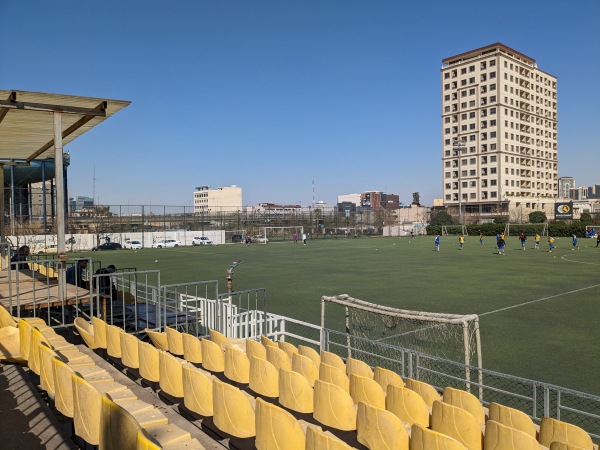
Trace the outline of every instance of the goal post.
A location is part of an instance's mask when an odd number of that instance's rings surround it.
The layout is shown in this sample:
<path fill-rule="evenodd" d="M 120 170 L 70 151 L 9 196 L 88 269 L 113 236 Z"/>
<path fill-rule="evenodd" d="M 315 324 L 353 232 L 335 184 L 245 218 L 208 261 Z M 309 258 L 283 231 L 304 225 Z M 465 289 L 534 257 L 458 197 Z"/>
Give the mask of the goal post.
<path fill-rule="evenodd" d="M 279 242 L 286 241 L 293 242 L 294 234 L 295 233 L 299 241 L 301 241 L 304 230 L 303 226 L 291 226 L 287 227 L 263 227 L 263 235 L 266 239 L 259 241 L 259 243 L 275 242 Z"/>
<path fill-rule="evenodd" d="M 521 224 L 515 223 L 507 223 L 505 227 L 505 237 L 514 236 L 518 236 L 522 233 L 528 236 L 535 235 L 536 233 L 546 237 L 548 236 L 548 223 L 525 223 Z"/>
<path fill-rule="evenodd" d="M 332 321 L 342 316 L 340 308 L 344 309 L 345 324 L 349 357 L 352 351 L 363 352 L 367 350 L 355 347 L 361 345 L 358 340 L 350 338 L 356 337 L 368 344 L 369 351 L 373 351 L 380 344 L 382 354 L 387 351 L 385 347 L 392 346 L 434 356 L 466 365 L 464 374 L 467 384 L 471 379 L 472 367 L 482 368 L 482 360 L 479 321 L 477 314 L 465 315 L 406 310 L 389 307 L 353 298 L 346 294 L 322 297 L 321 326 L 325 330 L 326 320 L 326 305 L 338 306 L 331 313 Z M 481 377 L 481 371 L 477 371 Z"/>

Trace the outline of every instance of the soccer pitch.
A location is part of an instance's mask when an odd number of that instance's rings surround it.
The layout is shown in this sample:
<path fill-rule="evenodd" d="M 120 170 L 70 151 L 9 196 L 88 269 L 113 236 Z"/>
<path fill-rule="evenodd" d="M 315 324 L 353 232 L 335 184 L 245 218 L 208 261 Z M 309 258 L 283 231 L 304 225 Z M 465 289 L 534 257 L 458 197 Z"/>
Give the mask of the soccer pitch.
<path fill-rule="evenodd" d="M 482 247 L 478 237 L 467 237 L 464 249 L 459 251 L 458 236 L 441 237 L 441 252 L 434 252 L 434 236 L 420 236 L 415 238 L 349 238 L 309 241 L 307 246 L 290 242 L 244 245 L 240 244 L 131 251 L 118 251 L 87 254 L 105 265 L 114 264 L 118 267 L 134 267 L 138 270 L 160 270 L 162 284 L 218 279 L 221 293 L 226 289 L 225 280 L 226 270 L 234 260 L 244 261 L 234 270 L 234 290 L 267 288 L 268 311 L 313 323 L 320 323 L 320 296 L 344 294 L 367 301 L 404 309 L 461 314 L 478 314 L 480 318 L 483 362 L 484 368 L 600 395 L 600 248 L 595 248 L 595 240 L 579 239 L 580 250 L 571 250 L 570 238 L 557 238 L 555 251 L 549 254 L 547 241 L 543 239 L 539 250 L 533 250 L 533 238 L 529 238 L 524 252 L 517 237 L 506 237 L 506 255 L 496 255 L 495 237 L 486 237 Z"/>

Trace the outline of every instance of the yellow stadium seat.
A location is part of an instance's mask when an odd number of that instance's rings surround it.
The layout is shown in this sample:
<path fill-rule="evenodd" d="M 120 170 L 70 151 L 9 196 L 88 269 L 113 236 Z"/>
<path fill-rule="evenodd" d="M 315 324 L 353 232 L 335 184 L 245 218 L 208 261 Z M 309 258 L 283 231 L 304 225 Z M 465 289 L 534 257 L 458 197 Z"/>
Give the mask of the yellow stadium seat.
<path fill-rule="evenodd" d="M 314 388 L 314 410 L 313 415 L 314 419 L 326 426 L 345 431 L 351 431 L 356 429 L 356 406 L 347 391 L 337 385 L 320 380 L 316 380 Z"/>
<path fill-rule="evenodd" d="M 429 409 L 422 397 L 415 392 L 407 388 L 396 386 L 390 384 L 387 388 L 386 399 L 386 408 L 404 422 L 412 426 L 415 423 L 421 425 L 427 429 L 430 424 L 430 414 Z"/>
<path fill-rule="evenodd" d="M 73 371 L 67 364 L 55 356 L 52 360 L 52 365 L 53 375 L 55 382 L 55 406 L 58 411 L 66 417 L 73 418 L 73 383 L 71 377 Z"/>
<path fill-rule="evenodd" d="M 489 404 L 489 419 L 502 424 L 526 433 L 533 438 L 537 440 L 537 429 L 531 418 L 528 415 L 521 411 L 498 403 L 493 402 Z"/>
<path fill-rule="evenodd" d="M 79 334 L 90 349 L 94 349 L 98 348 L 94 334 L 94 326 L 81 317 L 74 318 L 74 325 Z"/>
<path fill-rule="evenodd" d="M 168 349 L 171 354 L 179 356 L 182 356 L 184 352 L 183 349 L 183 338 L 181 332 L 173 328 L 169 327 L 165 327 L 165 330 L 167 338 Z"/>
<path fill-rule="evenodd" d="M 593 450 L 593 443 L 588 433 L 581 428 L 575 425 L 548 417 L 544 417 L 541 422 L 538 440 L 540 444 L 549 447 L 551 443 L 557 441 L 572 445 L 581 447 L 589 450 Z"/>
<path fill-rule="evenodd" d="M 362 361 L 358 359 L 352 358 L 348 358 L 346 362 L 346 372 L 348 376 L 354 374 L 372 379 L 373 379 L 374 375 L 373 371 L 369 365 Z"/>
<path fill-rule="evenodd" d="M 409 435 L 403 423 L 399 418 L 389 411 L 359 402 L 357 410 L 357 436 L 358 442 L 373 450 L 409 450 Z"/>
<path fill-rule="evenodd" d="M 277 343 L 272 340 L 265 335 L 261 335 L 261 344 L 266 347 L 270 346 L 277 347 L 278 347 Z"/>
<path fill-rule="evenodd" d="M 470 450 L 483 450 L 483 435 L 480 424 L 474 416 L 464 409 L 437 400 L 433 403 L 431 419 L 431 429 L 452 437 L 464 445 Z"/>
<path fill-rule="evenodd" d="M 225 349 L 224 364 L 224 374 L 228 379 L 238 383 L 247 384 L 249 383 L 250 369 L 250 361 L 244 352 L 232 346 L 227 346 Z"/>
<path fill-rule="evenodd" d="M 13 317 L 3 305 L 0 305 L 0 328 L 9 327 L 17 327 L 17 322 Z"/>
<path fill-rule="evenodd" d="M 218 330 L 209 329 L 209 335 L 210 341 L 214 342 L 216 344 L 223 349 L 230 343 L 227 337 L 223 334 L 217 331 Z"/>
<path fill-rule="evenodd" d="M 373 379 L 380 384 L 385 393 L 387 390 L 387 386 L 391 384 L 392 385 L 400 387 L 405 387 L 405 384 L 400 375 L 393 371 L 380 367 L 375 367 Z"/>
<path fill-rule="evenodd" d="M 107 347 L 107 352 L 109 356 L 120 359 L 122 355 L 121 354 L 121 340 L 120 335 L 125 332 L 120 328 L 116 326 L 112 325 L 106 325 Z"/>
<path fill-rule="evenodd" d="M 189 410 L 202 416 L 209 417 L 213 416 L 213 376 L 209 373 L 203 370 L 189 366 L 183 366 L 183 380 L 184 404 Z"/>
<path fill-rule="evenodd" d="M 352 450 L 352 447 L 329 433 L 325 433 L 320 429 L 312 425 L 308 425 L 306 433 L 306 450 Z"/>
<path fill-rule="evenodd" d="M 256 423 L 256 436 L 255 445 L 257 450 L 305 450 L 305 434 L 296 418 L 288 412 L 277 406 L 266 402 L 260 398 L 256 400 L 256 409 L 255 413 Z"/>
<path fill-rule="evenodd" d="M 110 398 L 103 394 L 101 399 L 102 403 L 101 410 L 99 444 L 100 448 L 105 449 L 116 449 L 120 448 L 127 449 L 134 449 L 137 445 L 137 432 L 141 429 L 140 425 L 130 413 L 117 404 Z"/>
<path fill-rule="evenodd" d="M 349 392 L 349 379 L 346 374 L 344 370 L 334 366 L 326 364 L 325 362 L 321 362 L 319 369 L 319 379 L 336 385 L 342 388 L 347 392 Z"/>
<path fill-rule="evenodd" d="M 47 392 L 52 400 L 55 395 L 55 385 L 54 376 L 52 368 L 52 359 L 57 356 L 55 352 L 45 342 L 41 342 L 38 346 L 39 357 L 40 381 L 40 387 Z"/>
<path fill-rule="evenodd" d="M 322 350 L 320 354 L 321 359 L 321 363 L 336 367 L 346 373 L 346 367 L 344 362 L 342 358 L 336 354 L 331 352 L 326 351 Z"/>
<path fill-rule="evenodd" d="M 101 398 L 102 394 L 95 388 L 74 372 L 72 378 L 73 402 L 73 417 L 75 434 L 91 445 L 99 445 L 101 414 Z"/>
<path fill-rule="evenodd" d="M 198 364 L 202 363 L 202 356 L 201 341 L 197 337 L 187 333 L 183 333 L 182 335 L 183 353 L 184 359 L 189 362 L 193 363 Z"/>
<path fill-rule="evenodd" d="M 281 340 L 277 342 L 279 348 L 285 352 L 291 360 L 293 355 L 299 353 L 298 349 L 292 344 Z"/>
<path fill-rule="evenodd" d="M 168 351 L 169 347 L 168 346 L 168 341 L 166 333 L 162 332 L 158 332 L 148 328 L 144 330 L 149 337 L 151 341 L 155 347 L 161 350 Z"/>
<path fill-rule="evenodd" d="M 478 421 L 482 426 L 485 425 L 486 417 L 483 407 L 479 399 L 469 392 L 449 387 L 443 389 L 443 400 L 444 402 L 464 409 L 471 413 Z"/>
<path fill-rule="evenodd" d="M 141 427 L 138 431 L 136 438 L 136 445 L 135 450 L 161 450 L 162 446 L 152 438 L 150 436 L 147 431 L 142 428 Z"/>
<path fill-rule="evenodd" d="M 224 371 L 224 352 L 221 346 L 211 340 L 205 339 L 204 338 L 201 340 L 202 356 L 202 367 L 207 370 L 213 372 L 219 373 Z"/>
<path fill-rule="evenodd" d="M 269 346 L 266 349 L 267 361 L 274 365 L 276 369 L 282 368 L 288 370 L 292 370 L 291 361 L 290 357 L 286 353 L 286 352 L 277 347 Z"/>
<path fill-rule="evenodd" d="M 239 389 L 233 386 L 214 379 L 213 384 L 213 422 L 218 429 L 233 436 L 240 438 L 247 438 L 254 437 L 256 433 L 256 426 L 254 406 L 253 401 Z"/>
<path fill-rule="evenodd" d="M 250 389 L 260 395 L 273 398 L 279 397 L 279 373 L 275 366 L 266 360 L 252 356 L 250 359 L 250 370 L 249 385 Z"/>
<path fill-rule="evenodd" d="M 28 362 L 21 354 L 21 349 L 20 332 L 18 328 L 10 326 L 0 328 L 0 361 L 12 362 L 22 364 Z"/>
<path fill-rule="evenodd" d="M 319 378 L 319 369 L 317 365 L 309 358 L 298 353 L 292 356 L 292 370 L 302 375 L 306 378 L 309 383 L 311 387 L 314 386 L 314 382 Z"/>
<path fill-rule="evenodd" d="M 415 423 L 411 428 L 410 445 L 410 450 L 467 450 L 467 447 L 462 444 L 455 439 L 447 435 L 429 429 L 421 425 Z"/>
<path fill-rule="evenodd" d="M 92 322 L 94 333 L 96 348 L 100 348 L 105 349 L 107 348 L 107 342 L 106 327 L 107 325 L 105 321 L 97 317 L 92 317 Z"/>
<path fill-rule="evenodd" d="M 249 359 L 253 356 L 263 359 L 267 360 L 266 353 L 266 347 L 259 342 L 252 339 L 246 339 L 246 354 Z"/>
<path fill-rule="evenodd" d="M 406 387 L 418 393 L 425 401 L 429 409 L 432 409 L 433 403 L 436 401 L 441 401 L 442 399 L 440 395 L 435 388 L 431 385 L 427 383 L 412 379 L 408 378 L 405 381 Z"/>
<path fill-rule="evenodd" d="M 141 377 L 146 380 L 154 383 L 159 382 L 160 378 L 159 359 L 159 349 L 151 344 L 140 341 L 138 341 L 139 373 Z"/>
<path fill-rule="evenodd" d="M 540 446 L 536 439 L 523 432 L 501 424 L 492 420 L 488 420 L 485 427 L 484 448 L 487 450 L 540 450 Z"/>
<path fill-rule="evenodd" d="M 33 328 L 32 325 L 22 319 L 20 319 L 18 323 L 19 339 L 20 348 L 19 353 L 24 360 L 27 361 L 29 360 L 29 355 L 31 344 L 31 337 Z"/>
<path fill-rule="evenodd" d="M 35 326 L 31 331 L 30 346 L 29 353 L 28 366 L 35 374 L 39 375 L 40 373 L 39 347 L 40 343 L 45 342 L 50 348 L 50 345 L 48 341 Z"/>
<path fill-rule="evenodd" d="M 377 382 L 370 378 L 354 374 L 350 374 L 349 392 L 355 404 L 362 402 L 381 409 L 385 409 L 385 393 Z"/>
<path fill-rule="evenodd" d="M 278 400 L 281 405 L 291 410 L 301 413 L 313 413 L 314 409 L 314 392 L 313 388 L 305 377 L 294 371 L 290 371 L 283 369 L 279 369 L 279 396 Z"/>
<path fill-rule="evenodd" d="M 126 367 L 134 369 L 139 369 L 139 344 L 138 346 L 139 339 L 135 336 L 131 334 L 124 332 L 120 334 L 121 361 Z"/>
<path fill-rule="evenodd" d="M 321 358 L 319 352 L 312 348 L 307 346 L 299 345 L 298 347 L 298 351 L 300 355 L 310 358 L 315 364 L 318 367 L 321 361 Z"/>
<path fill-rule="evenodd" d="M 122 405 L 117 403 L 107 395 L 102 396 L 101 418 L 100 449 L 135 449 L 137 446 L 137 440 L 138 432 L 143 429 L 139 419 L 142 414 L 132 414 L 125 409 Z M 189 442 L 191 439 L 190 433 L 172 424 L 168 424 L 164 420 L 159 424 L 146 424 L 145 428 L 152 441 L 159 443 L 160 447 L 165 448 L 180 443 Z"/>
<path fill-rule="evenodd" d="M 174 356 L 164 351 L 159 351 L 159 385 L 162 391 L 173 397 L 180 398 L 184 398 L 183 383 L 183 374 L 181 361 Z"/>

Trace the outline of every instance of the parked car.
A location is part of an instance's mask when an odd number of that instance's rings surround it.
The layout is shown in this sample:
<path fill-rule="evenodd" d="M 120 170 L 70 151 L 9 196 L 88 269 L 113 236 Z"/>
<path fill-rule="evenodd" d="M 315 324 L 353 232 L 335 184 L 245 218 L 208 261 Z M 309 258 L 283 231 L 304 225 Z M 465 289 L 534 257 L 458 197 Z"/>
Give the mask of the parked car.
<path fill-rule="evenodd" d="M 252 242 L 259 243 L 268 243 L 269 240 L 265 236 L 259 235 L 252 237 Z"/>
<path fill-rule="evenodd" d="M 92 248 L 92 251 L 114 250 L 118 250 L 122 249 L 122 247 L 120 243 L 112 242 L 108 242 Z"/>
<path fill-rule="evenodd" d="M 167 240 L 162 240 L 154 243 L 152 244 L 152 248 L 160 248 L 177 247 L 181 245 L 182 245 L 180 241 L 172 239 L 165 239 Z"/>
<path fill-rule="evenodd" d="M 244 241 L 244 236 L 241 234 L 235 234 L 231 236 L 231 241 L 235 243 L 240 243 Z"/>
<path fill-rule="evenodd" d="M 53 244 L 49 244 L 44 246 L 43 246 L 39 249 L 37 251 L 38 254 L 44 254 L 57 253 L 57 245 Z"/>
<path fill-rule="evenodd" d="M 143 248 L 142 242 L 137 240 L 130 240 L 125 243 L 125 248 L 134 250 L 138 250 Z"/>
<path fill-rule="evenodd" d="M 205 236 L 201 237 L 194 237 L 192 241 L 192 245 L 212 245 L 213 243 L 213 241 L 207 237 L 203 237 Z"/>

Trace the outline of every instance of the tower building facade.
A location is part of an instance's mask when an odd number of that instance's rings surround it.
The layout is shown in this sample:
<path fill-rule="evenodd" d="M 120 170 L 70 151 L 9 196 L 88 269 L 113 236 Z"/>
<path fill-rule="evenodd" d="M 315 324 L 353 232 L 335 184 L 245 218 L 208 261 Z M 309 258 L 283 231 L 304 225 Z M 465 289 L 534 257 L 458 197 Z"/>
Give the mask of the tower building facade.
<path fill-rule="evenodd" d="M 558 191 L 557 98 L 557 81 L 555 77 L 539 69 L 535 60 L 500 43 L 487 46 L 444 59 L 441 71 L 442 109 L 442 156 L 444 205 L 451 210 L 455 209 L 459 216 L 512 215 L 517 207 L 522 211 L 550 210 Z"/>

